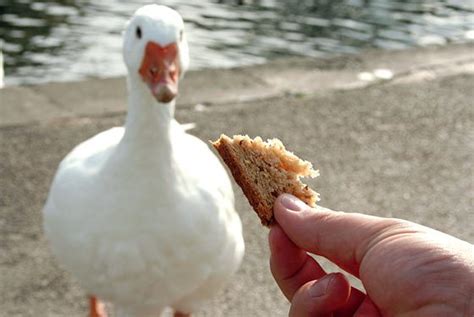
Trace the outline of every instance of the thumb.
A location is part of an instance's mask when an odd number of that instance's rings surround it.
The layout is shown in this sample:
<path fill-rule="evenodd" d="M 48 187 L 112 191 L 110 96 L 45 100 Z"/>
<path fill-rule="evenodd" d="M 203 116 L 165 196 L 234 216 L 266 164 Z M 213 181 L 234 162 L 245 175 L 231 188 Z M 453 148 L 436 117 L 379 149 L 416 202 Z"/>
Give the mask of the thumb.
<path fill-rule="evenodd" d="M 331 273 L 318 280 L 308 282 L 301 287 L 296 293 L 292 300 L 289 316 L 291 317 L 314 316 L 332 316 L 332 313 L 342 307 L 348 300 L 350 293 L 350 284 L 342 273 Z"/>
<path fill-rule="evenodd" d="M 287 194 L 278 196 L 274 206 L 274 215 L 276 220 L 287 235 L 296 245 L 305 250 L 325 257 L 351 273 L 357 275 L 359 266 L 371 243 L 382 232 L 389 227 L 399 223 L 396 219 L 389 219 L 354 213 L 337 212 L 321 207 L 311 208 L 294 196 Z"/>

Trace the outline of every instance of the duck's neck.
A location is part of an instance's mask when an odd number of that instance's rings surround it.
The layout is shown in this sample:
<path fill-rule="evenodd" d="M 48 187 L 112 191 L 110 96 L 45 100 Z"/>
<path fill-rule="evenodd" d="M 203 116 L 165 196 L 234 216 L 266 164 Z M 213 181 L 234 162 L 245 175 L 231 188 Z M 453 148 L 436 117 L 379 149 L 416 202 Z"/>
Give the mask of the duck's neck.
<path fill-rule="evenodd" d="M 114 177 L 118 175 L 136 183 L 146 175 L 154 175 L 144 180 L 150 188 L 154 187 L 150 183 L 156 184 L 164 179 L 171 183 L 175 172 L 173 161 L 173 149 L 176 133 L 173 128 L 174 101 L 169 104 L 160 104 L 154 99 L 146 85 L 138 78 L 133 78 L 130 74 L 127 79 L 128 97 L 128 113 L 126 118 L 124 134 L 105 171 L 110 173 Z"/>
<path fill-rule="evenodd" d="M 128 112 L 125 125 L 125 133 L 123 141 L 127 143 L 131 143 L 136 146 L 153 147 L 160 146 L 160 147 L 169 145 L 171 137 L 171 125 L 174 115 L 175 102 L 174 100 L 167 104 L 163 104 L 156 101 L 145 84 L 141 80 L 138 76 L 129 75 L 127 79 L 128 93 Z"/>

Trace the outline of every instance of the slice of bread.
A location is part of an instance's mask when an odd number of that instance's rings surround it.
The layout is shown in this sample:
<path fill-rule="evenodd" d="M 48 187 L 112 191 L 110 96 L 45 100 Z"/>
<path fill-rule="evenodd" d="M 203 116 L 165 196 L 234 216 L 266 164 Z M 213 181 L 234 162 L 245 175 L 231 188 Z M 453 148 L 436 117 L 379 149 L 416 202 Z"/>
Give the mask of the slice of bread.
<path fill-rule="evenodd" d="M 289 193 L 297 197 L 309 205 L 313 207 L 319 198 L 318 194 L 300 181 L 301 177 L 307 176 L 314 177 L 318 176 L 318 172 L 312 169 L 312 163 L 302 160 L 292 153 L 287 151 L 280 140 L 274 139 L 265 142 L 259 137 L 252 139 L 247 136 L 237 135 L 232 138 L 222 134 L 219 139 L 212 143 L 230 170 L 237 184 L 241 187 L 249 202 L 260 218 L 263 225 L 269 226 L 274 220 L 273 213 L 273 206 L 276 199 L 281 193 Z"/>

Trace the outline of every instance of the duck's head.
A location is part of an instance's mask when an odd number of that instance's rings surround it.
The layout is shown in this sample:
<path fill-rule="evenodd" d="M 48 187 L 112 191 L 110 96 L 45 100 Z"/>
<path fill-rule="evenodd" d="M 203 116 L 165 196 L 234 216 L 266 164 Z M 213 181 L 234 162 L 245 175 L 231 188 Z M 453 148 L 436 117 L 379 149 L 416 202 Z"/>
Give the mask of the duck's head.
<path fill-rule="evenodd" d="M 179 81 L 188 67 L 189 61 L 188 45 L 185 36 L 184 23 L 179 13 L 168 7 L 154 4 L 144 6 L 137 10 L 128 23 L 124 32 L 123 53 L 125 63 L 132 78 L 143 81 L 157 101 L 161 103 L 170 103 L 177 95 Z"/>

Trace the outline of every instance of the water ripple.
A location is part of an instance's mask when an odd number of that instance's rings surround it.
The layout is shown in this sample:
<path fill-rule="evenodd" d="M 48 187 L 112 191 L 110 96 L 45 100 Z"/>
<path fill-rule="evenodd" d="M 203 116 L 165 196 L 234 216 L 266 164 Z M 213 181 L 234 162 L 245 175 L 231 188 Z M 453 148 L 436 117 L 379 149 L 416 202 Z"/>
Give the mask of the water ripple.
<path fill-rule="evenodd" d="M 230 67 L 260 63 L 279 56 L 306 56 L 323 57 L 338 54 L 351 54 L 359 52 L 361 48 L 376 47 L 387 49 L 403 49 L 414 46 L 441 45 L 454 42 L 474 41 L 474 0 L 468 0 L 332 0 L 309 0 L 305 1 L 289 0 L 253 0 L 250 5 L 237 6 L 233 0 L 223 1 L 204 0 L 200 1 L 170 0 L 161 0 L 160 3 L 177 8 L 185 19 L 192 58 L 192 68 L 217 67 Z M 80 0 L 0 0 L 0 46 L 3 51 L 7 85 L 73 80 L 91 77 L 117 76 L 125 73 L 121 55 L 121 32 L 125 22 L 134 10 L 148 1 L 142 0 L 121 1 L 117 0 L 100 1 Z"/>

